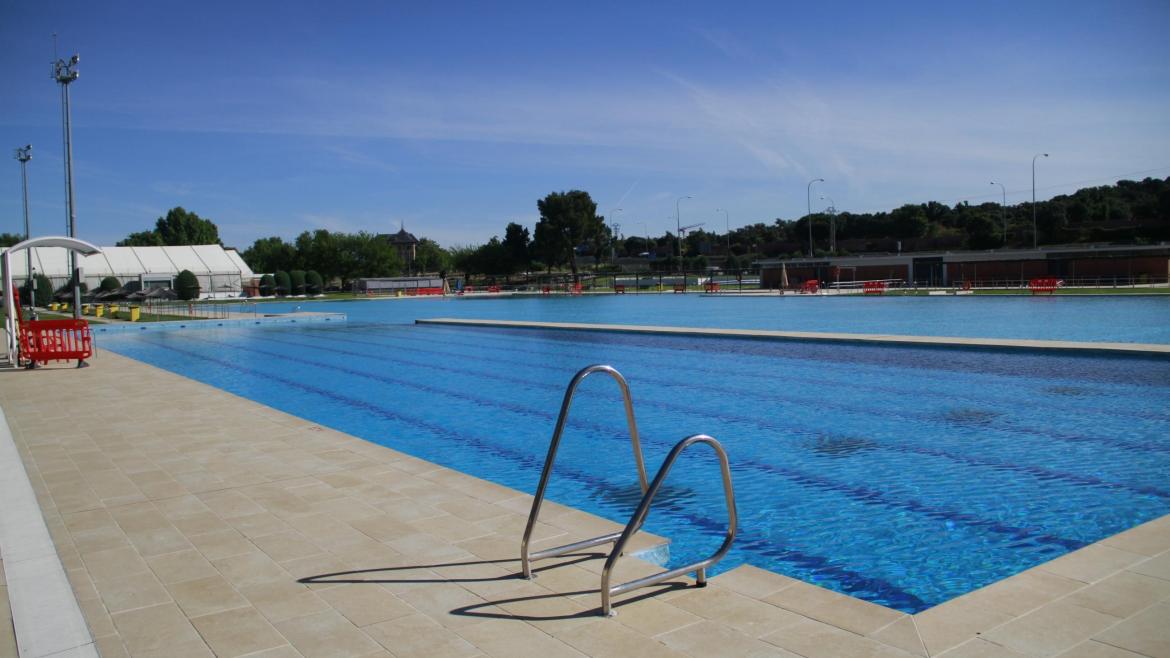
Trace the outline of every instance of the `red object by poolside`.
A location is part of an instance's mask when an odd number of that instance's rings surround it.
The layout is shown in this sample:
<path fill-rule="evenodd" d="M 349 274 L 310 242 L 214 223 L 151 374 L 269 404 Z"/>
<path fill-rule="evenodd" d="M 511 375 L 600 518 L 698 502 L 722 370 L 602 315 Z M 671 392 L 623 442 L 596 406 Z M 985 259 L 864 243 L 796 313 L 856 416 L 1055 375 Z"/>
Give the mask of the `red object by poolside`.
<path fill-rule="evenodd" d="M 1029 288 L 1033 295 L 1038 294 L 1053 294 L 1055 290 L 1063 285 L 1063 281 L 1053 278 L 1037 278 L 1029 280 Z"/>
<path fill-rule="evenodd" d="M 60 319 L 58 320 L 30 320 L 21 324 L 19 333 L 21 358 L 33 362 L 47 363 L 53 361 L 84 360 L 93 356 L 92 336 L 87 321 L 79 319 Z"/>

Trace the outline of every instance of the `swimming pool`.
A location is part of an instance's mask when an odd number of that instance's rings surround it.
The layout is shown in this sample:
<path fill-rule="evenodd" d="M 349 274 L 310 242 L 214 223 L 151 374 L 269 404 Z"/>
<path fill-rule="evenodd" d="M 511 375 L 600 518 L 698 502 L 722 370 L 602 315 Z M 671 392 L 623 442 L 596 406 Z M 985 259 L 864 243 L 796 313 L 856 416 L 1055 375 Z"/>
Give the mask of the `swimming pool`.
<path fill-rule="evenodd" d="M 1170 296 L 988 296 L 894 297 L 780 295 L 764 297 L 713 296 L 633 293 L 625 295 L 587 295 L 580 297 L 494 297 L 275 304 L 271 308 L 344 312 L 357 321 L 386 322 L 410 322 L 419 317 L 441 317 L 754 329 L 973 337 L 1152 343 L 1170 344 Z"/>
<path fill-rule="evenodd" d="M 352 315 L 348 326 L 210 330 L 102 337 L 101 346 L 378 443 L 527 492 L 534 490 L 565 384 L 581 366 L 610 362 L 630 380 L 649 470 L 654 471 L 674 442 L 691 433 L 706 432 L 723 442 L 732 461 L 741 523 L 740 537 L 719 570 L 747 562 L 907 612 L 924 609 L 1170 511 L 1170 413 L 1163 404 L 1170 390 L 1169 360 L 644 336 L 425 326 L 362 319 Z M 582 385 L 563 443 L 549 498 L 625 523 L 639 496 L 619 396 L 611 381 L 592 377 Z M 726 522 L 713 455 L 699 448 L 683 456 L 653 509 L 646 530 L 672 539 L 672 563 L 702 557 L 719 545 Z M 410 316 L 439 305 L 413 301 L 405 304 L 365 304 Z M 444 303 L 442 314 L 481 303 Z"/>

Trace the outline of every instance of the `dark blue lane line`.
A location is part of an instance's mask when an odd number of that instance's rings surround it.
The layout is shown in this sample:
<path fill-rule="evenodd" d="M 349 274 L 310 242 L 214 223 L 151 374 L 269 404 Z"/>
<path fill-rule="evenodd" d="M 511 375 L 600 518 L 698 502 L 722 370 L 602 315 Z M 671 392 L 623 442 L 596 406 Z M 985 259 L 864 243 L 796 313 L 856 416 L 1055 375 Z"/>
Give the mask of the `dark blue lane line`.
<path fill-rule="evenodd" d="M 480 438 L 465 432 L 455 433 L 440 425 L 388 409 L 382 406 L 298 381 L 245 367 L 238 364 L 143 337 L 142 341 L 158 348 L 210 363 L 255 378 L 278 382 L 292 388 L 354 408 L 361 409 L 383 419 L 424 430 L 449 441 L 515 464 L 527 471 L 535 471 L 543 468 L 543 460 L 496 444 L 489 439 Z M 773 549 L 773 556 L 828 579 L 840 586 L 840 591 L 871 600 L 878 600 L 899 610 L 920 611 L 938 603 L 926 601 L 886 580 L 866 576 L 833 564 L 828 558 L 791 549 Z M 707 518 L 685 512 L 668 503 L 654 507 L 656 511 L 675 517 L 708 535 L 723 535 L 726 526 Z M 584 486 L 587 491 L 607 490 L 616 493 L 613 483 L 559 464 L 556 475 Z M 750 528 L 741 528 L 742 544 L 750 546 L 771 544 L 766 538 L 756 537 Z"/>
<path fill-rule="evenodd" d="M 1154 451 L 1170 453 L 1170 445 L 1147 442 L 1130 442 L 1112 437 L 1089 437 L 1076 434 L 1053 434 L 1051 430 L 1028 427 L 1000 420 L 998 425 L 988 424 L 988 428 L 1031 435 L 1046 440 L 1053 438 L 1074 443 L 1087 442 L 1111 445 L 1135 452 L 1144 453 Z M 500 358 L 449 351 L 451 342 L 399 335 L 387 338 L 398 342 L 423 343 L 447 347 L 446 355 L 508 364 L 513 365 L 517 358 Z M 881 414 L 900 419 L 905 418 L 906 414 L 900 412 L 879 410 L 850 404 L 842 399 L 805 398 L 804 403 L 815 402 L 820 407 L 829 407 L 868 414 Z M 908 391 L 902 388 L 883 386 L 871 386 L 867 390 L 879 391 L 901 396 L 912 394 L 940 398 L 948 401 L 983 405 L 987 402 L 950 394 L 943 395 L 927 389 Z M 1126 419 L 1141 418 L 1158 422 L 1170 422 L 1170 417 L 1146 412 L 1112 412 L 1102 407 L 1088 412 L 1078 410 L 1077 414 L 1092 423 L 1091 415 Z M 690 363 L 688 371 L 725 377 L 726 371 Z M 747 379 L 757 379 L 769 386 L 775 383 L 774 378 L 744 372 L 737 375 Z M 826 380 L 803 377 L 791 377 L 786 381 L 801 382 L 817 386 L 824 385 Z M 333 338 L 343 342 L 384 347 L 385 343 Z M 920 413 L 915 416 L 930 423 L 946 422 L 933 415 Z M 479 349 L 513 354 L 517 351 L 504 347 L 482 347 Z M 1004 406 L 1018 406 L 1021 402 L 1017 399 L 997 402 Z M 777 401 L 799 402 L 790 393 L 789 397 L 776 397 Z M 563 341 L 568 344 L 578 348 L 581 342 Z M 670 386 L 670 382 L 658 382 L 663 385 Z M 652 348 L 675 351 L 671 348 Z M 362 334 L 378 333 L 361 331 Z M 532 367 L 542 367 L 536 363 Z"/>
<path fill-rule="evenodd" d="M 1068 551 L 1083 547 L 1086 542 L 1064 538 L 1032 528 L 1023 528 L 981 518 L 973 514 L 931 505 L 915 500 L 903 500 L 891 497 L 877 490 L 837 482 L 831 479 L 750 459 L 736 459 L 737 466 L 780 476 L 801 486 L 834 492 L 867 505 L 913 512 L 937 520 L 943 520 L 1008 536 L 1014 541 L 1026 539 L 1039 543 L 1056 545 Z M 238 347 L 192 336 L 191 339 L 215 346 L 257 354 L 361 377 L 384 384 L 399 386 L 476 404 L 489 408 L 502 408 L 520 415 L 539 418 L 551 424 L 554 419 L 552 414 L 517 403 L 501 403 L 490 398 L 423 384 L 405 379 L 370 373 L 355 369 L 252 347 Z M 666 451 L 670 449 L 670 445 L 649 439 L 645 442 Z M 582 427 L 597 430 L 599 425 L 595 423 L 582 423 Z M 578 424 L 570 418 L 569 425 Z"/>
<path fill-rule="evenodd" d="M 1153 486 L 1118 483 L 1095 477 L 1048 469 L 1042 467 L 964 455 L 936 449 L 891 444 L 874 440 L 873 444 L 877 449 L 904 454 L 914 454 L 946 459 L 969 466 L 985 467 L 996 471 L 1018 473 L 1044 480 L 1058 480 L 1078 485 L 1098 487 L 1113 491 L 1123 490 L 1170 499 L 1170 492 Z M 539 383 L 498 374 L 421 362 L 395 357 L 353 351 L 296 341 L 270 339 L 266 341 L 360 358 L 450 372 L 500 381 L 514 385 L 536 387 Z M 794 429 L 815 434 L 811 428 L 791 427 L 792 423 L 783 427 L 760 420 L 754 417 L 731 416 L 724 412 L 711 412 L 694 405 L 679 405 L 640 398 L 639 403 L 694 415 L 702 415 L 719 421 L 752 424 L 765 431 L 780 432 Z M 783 397 L 760 394 L 764 398 L 783 403 L 800 404 Z M 589 428 L 610 432 L 615 431 L 613 426 L 594 425 Z M 530 367 L 547 369 L 560 373 L 562 369 L 533 363 Z M 583 389 L 579 394 L 603 398 L 601 394 Z M 440 356 L 452 356 L 443 352 L 424 350 L 413 350 Z M 337 341 L 367 344 L 361 341 Z M 665 386 L 676 386 L 672 383 L 659 383 Z"/>

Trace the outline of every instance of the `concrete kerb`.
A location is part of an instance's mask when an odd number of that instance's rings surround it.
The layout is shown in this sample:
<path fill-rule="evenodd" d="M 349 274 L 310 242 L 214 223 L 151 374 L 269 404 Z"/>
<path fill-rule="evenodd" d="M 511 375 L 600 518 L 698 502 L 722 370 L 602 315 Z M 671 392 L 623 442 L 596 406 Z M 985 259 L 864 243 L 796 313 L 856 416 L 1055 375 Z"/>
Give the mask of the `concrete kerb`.
<path fill-rule="evenodd" d="M 98 657 L 98 653 L 48 529 L 2 408 L 0 408 L 0 499 L 5 503 L 0 518 L 0 552 L 3 556 L 10 604 L 19 654 L 23 658 L 39 658 L 53 656 Z"/>

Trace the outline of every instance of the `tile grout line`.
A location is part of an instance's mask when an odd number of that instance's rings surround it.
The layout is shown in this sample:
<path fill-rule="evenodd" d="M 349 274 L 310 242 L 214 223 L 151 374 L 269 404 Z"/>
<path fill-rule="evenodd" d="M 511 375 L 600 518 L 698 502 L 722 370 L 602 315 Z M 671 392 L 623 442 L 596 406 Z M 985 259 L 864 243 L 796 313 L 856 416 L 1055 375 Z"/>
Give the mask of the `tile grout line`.
<path fill-rule="evenodd" d="M 9 600 L 19 655 L 40 658 L 71 650 L 80 656 L 98 656 L 94 642 L 54 544 L 3 410 L 0 405 L 0 485 L 0 499 L 7 501 L 0 516 L 0 543 L 6 556 L 5 569 Z"/>

